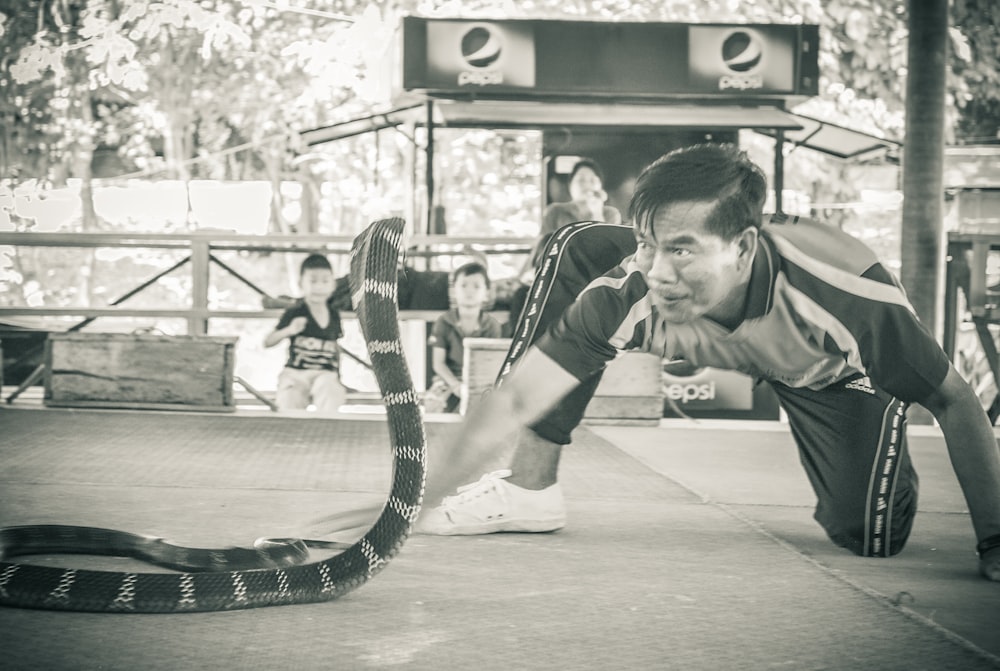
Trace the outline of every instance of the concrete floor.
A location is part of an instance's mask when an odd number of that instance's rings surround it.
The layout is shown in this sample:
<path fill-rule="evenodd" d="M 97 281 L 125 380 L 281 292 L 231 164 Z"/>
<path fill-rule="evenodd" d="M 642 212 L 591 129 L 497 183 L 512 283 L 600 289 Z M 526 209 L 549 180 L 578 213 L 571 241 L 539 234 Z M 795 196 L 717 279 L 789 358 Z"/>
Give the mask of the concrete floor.
<path fill-rule="evenodd" d="M 561 474 L 571 521 L 561 533 L 450 538 L 413 535 L 397 558 L 371 582 L 337 602 L 230 612 L 175 615 L 107 615 L 0 609 L 1 669 L 373 669 L 896 669 L 1000 669 L 1000 586 L 977 577 L 973 531 L 939 434 L 925 426 L 911 430 L 911 446 L 922 484 L 920 512 L 906 552 L 890 560 L 859 559 L 831 545 L 811 518 L 813 499 L 786 427 L 772 423 L 665 420 L 661 427 L 589 426 L 577 431 L 575 446 L 564 453 Z M 156 535 L 194 546 L 246 545 L 259 536 L 286 535 L 314 528 L 330 513 L 380 501 L 388 488 L 390 462 L 383 418 L 376 414 L 334 420 L 290 418 L 257 412 L 219 415 L 160 412 L 68 410 L 0 407 L 0 525 L 55 523 L 101 526 Z M 83 557 L 39 557 L 34 562 L 136 571 L 132 560 Z M 431 456 L 452 431 L 454 422 L 427 422 Z"/>

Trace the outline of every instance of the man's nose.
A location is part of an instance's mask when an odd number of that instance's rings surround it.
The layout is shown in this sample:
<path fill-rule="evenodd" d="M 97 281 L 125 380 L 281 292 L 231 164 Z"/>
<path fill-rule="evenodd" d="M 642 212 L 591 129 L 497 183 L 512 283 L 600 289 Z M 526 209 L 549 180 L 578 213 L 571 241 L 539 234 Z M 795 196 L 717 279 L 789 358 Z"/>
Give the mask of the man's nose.
<path fill-rule="evenodd" d="M 674 265 L 673 260 L 669 254 L 658 252 L 654 255 L 648 276 L 650 279 L 657 283 L 664 284 L 675 284 L 678 278 Z"/>

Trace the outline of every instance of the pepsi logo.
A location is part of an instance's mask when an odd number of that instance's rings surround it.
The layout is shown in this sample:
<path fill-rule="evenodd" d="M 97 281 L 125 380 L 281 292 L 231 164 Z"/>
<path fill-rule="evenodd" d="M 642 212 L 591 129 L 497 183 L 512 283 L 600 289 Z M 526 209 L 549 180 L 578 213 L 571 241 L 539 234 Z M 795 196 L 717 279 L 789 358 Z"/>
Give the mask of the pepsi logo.
<path fill-rule="evenodd" d="M 760 40 L 755 36 L 739 29 L 730 34 L 724 41 L 722 45 L 722 57 L 726 66 L 733 72 L 744 73 L 752 71 L 760 64 L 762 57 L 762 46 Z"/>
<path fill-rule="evenodd" d="M 485 68 L 495 64 L 502 54 L 502 45 L 500 37 L 486 26 L 474 26 L 466 32 L 461 41 L 461 49 L 462 57 L 468 65 L 478 68 Z"/>

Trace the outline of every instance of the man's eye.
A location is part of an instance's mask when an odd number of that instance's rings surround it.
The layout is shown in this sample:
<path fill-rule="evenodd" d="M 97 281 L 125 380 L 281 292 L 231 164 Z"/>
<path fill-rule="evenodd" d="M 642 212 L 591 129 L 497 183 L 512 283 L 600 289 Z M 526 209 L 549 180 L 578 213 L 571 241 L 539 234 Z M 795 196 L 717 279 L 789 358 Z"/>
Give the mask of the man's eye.
<path fill-rule="evenodd" d="M 675 256 L 682 257 L 686 257 L 690 255 L 691 251 L 686 248 L 681 248 L 671 248 L 670 253 Z"/>
<path fill-rule="evenodd" d="M 637 240 L 637 249 L 643 252 L 647 252 L 653 249 L 653 245 L 647 241 L 641 240 Z"/>

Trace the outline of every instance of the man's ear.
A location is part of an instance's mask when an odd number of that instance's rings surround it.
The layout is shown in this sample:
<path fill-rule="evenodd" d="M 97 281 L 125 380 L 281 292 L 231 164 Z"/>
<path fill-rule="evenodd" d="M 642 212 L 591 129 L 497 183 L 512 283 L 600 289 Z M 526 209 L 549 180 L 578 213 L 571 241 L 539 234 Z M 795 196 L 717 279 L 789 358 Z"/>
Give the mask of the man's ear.
<path fill-rule="evenodd" d="M 740 233 L 736 241 L 740 270 L 744 269 L 750 266 L 754 258 L 758 244 L 759 229 L 753 226 L 749 226 Z"/>

